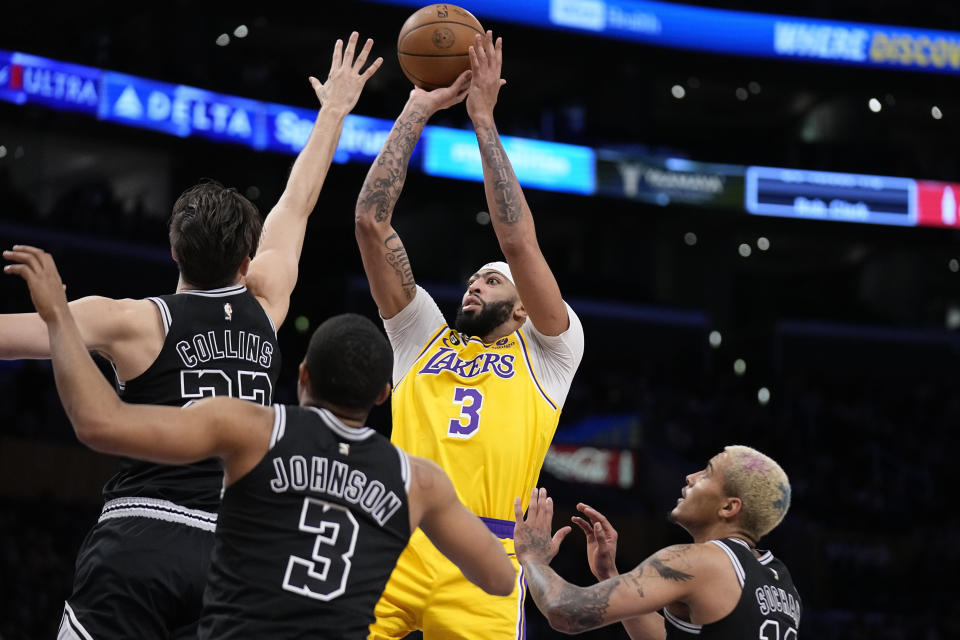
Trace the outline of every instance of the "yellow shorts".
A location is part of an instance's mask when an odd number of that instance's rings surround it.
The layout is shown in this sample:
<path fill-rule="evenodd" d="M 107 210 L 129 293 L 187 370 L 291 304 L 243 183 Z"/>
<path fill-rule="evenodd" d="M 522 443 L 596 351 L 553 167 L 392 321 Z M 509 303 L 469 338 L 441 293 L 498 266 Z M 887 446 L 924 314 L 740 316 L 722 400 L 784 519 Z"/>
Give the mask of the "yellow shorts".
<path fill-rule="evenodd" d="M 457 567 L 438 551 L 419 529 L 414 532 L 399 560 L 375 609 L 376 620 L 370 627 L 369 640 L 400 639 L 415 630 L 422 630 L 425 640 L 471 639 L 507 640 L 526 639 L 523 605 L 526 589 L 522 574 L 514 553 L 514 541 L 508 537 L 500 539 L 517 572 L 517 579 L 513 592 L 508 596 L 491 596 L 466 579 Z"/>

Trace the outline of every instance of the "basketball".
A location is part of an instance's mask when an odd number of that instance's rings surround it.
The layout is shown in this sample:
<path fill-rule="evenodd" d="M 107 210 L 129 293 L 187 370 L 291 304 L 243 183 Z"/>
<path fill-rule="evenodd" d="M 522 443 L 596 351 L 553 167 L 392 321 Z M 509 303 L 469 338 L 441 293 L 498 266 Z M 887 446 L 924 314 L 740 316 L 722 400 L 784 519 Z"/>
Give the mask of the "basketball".
<path fill-rule="evenodd" d="M 402 71 L 413 84 L 426 90 L 450 86 L 462 72 L 470 68 L 468 49 L 474 42 L 475 35 L 484 33 L 481 24 L 470 12 L 452 4 L 432 4 L 419 9 L 406 20 L 400 31 L 397 48 L 398 57 Z"/>

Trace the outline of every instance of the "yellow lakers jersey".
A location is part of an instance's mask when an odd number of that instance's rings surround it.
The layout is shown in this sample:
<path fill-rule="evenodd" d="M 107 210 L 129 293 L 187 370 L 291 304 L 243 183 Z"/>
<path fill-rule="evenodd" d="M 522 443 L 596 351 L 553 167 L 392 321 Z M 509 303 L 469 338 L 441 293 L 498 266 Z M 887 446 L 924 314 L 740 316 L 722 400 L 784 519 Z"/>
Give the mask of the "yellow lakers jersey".
<path fill-rule="evenodd" d="M 392 398 L 393 429 L 392 441 L 407 452 L 433 460 L 443 468 L 450 477 L 462 502 L 478 516 L 514 521 L 514 497 L 520 496 L 525 510 L 559 420 L 560 408 L 542 387 L 531 365 L 527 340 L 522 328 L 492 344 L 485 344 L 476 338 L 467 338 L 445 326 L 434 333 L 408 372 L 395 386 Z"/>

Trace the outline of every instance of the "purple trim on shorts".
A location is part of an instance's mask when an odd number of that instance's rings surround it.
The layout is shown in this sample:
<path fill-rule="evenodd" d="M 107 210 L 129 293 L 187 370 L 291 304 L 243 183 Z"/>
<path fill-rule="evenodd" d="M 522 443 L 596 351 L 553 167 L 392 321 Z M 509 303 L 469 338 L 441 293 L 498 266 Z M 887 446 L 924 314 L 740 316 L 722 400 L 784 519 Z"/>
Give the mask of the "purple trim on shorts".
<path fill-rule="evenodd" d="M 481 519 L 488 528 L 497 538 L 506 539 L 513 539 L 515 522 L 490 518 L 481 517 Z"/>
<path fill-rule="evenodd" d="M 521 640 L 527 640 L 526 627 L 526 622 L 524 602 L 527 590 L 527 588 L 523 568 L 521 565 L 519 572 L 519 606 L 520 614 L 518 624 L 519 627 L 517 637 Z"/>

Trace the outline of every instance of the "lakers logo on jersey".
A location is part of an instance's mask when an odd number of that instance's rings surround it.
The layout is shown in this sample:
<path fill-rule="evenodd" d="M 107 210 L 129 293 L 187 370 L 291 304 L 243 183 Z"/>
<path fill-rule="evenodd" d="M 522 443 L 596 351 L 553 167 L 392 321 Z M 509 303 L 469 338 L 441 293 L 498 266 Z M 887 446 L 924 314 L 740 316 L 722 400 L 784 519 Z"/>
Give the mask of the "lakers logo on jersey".
<path fill-rule="evenodd" d="M 436 375 L 446 371 L 450 371 L 464 378 L 472 378 L 490 372 L 504 379 L 513 378 L 515 371 L 514 365 L 515 355 L 509 354 L 483 353 L 470 360 L 462 360 L 455 349 L 441 346 L 438 350 L 418 372 L 419 374 Z"/>

